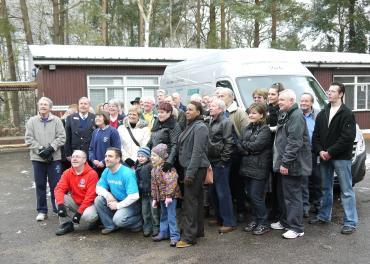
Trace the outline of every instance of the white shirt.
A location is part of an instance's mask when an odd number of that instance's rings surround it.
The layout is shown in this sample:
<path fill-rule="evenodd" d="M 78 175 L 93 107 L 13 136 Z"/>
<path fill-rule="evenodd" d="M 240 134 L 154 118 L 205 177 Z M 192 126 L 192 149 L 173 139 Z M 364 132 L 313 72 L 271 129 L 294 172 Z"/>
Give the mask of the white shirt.
<path fill-rule="evenodd" d="M 330 124 L 332 119 L 335 115 L 339 109 L 341 105 L 335 106 L 331 105 L 329 117 L 328 128 Z"/>

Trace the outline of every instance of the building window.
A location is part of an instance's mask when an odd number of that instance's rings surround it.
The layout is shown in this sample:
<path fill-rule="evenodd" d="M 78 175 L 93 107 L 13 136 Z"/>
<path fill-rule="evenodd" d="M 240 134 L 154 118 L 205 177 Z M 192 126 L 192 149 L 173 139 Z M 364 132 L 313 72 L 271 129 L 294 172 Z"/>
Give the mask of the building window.
<path fill-rule="evenodd" d="M 152 96 L 154 97 L 157 89 L 159 88 L 160 76 L 87 76 L 88 95 L 94 108 L 100 103 L 108 102 L 110 99 L 115 98 L 120 99 L 124 102 L 125 108 L 124 110 L 126 113 L 130 105 L 130 101 L 134 100 L 137 97 Z"/>
<path fill-rule="evenodd" d="M 345 76 L 343 75 L 335 75 L 333 79 L 336 82 L 340 82 L 344 84 L 346 88 L 345 92 L 344 101 L 347 106 L 351 109 L 356 111 L 370 110 L 370 76 L 358 75 Z"/>

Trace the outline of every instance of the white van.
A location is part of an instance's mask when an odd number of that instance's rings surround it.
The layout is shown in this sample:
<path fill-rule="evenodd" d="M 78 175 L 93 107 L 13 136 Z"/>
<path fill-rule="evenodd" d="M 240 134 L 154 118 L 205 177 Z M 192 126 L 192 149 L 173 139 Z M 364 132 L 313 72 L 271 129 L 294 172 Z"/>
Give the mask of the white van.
<path fill-rule="evenodd" d="M 323 108 L 327 100 L 325 92 L 309 70 L 291 53 L 285 51 L 272 49 L 236 49 L 208 51 L 205 56 L 188 60 L 167 66 L 161 81 L 161 88 L 166 90 L 170 94 L 176 92 L 180 93 L 185 103 L 189 101 L 190 96 L 195 93 L 203 95 L 213 95 L 216 87 L 228 87 L 234 91 L 236 100 L 239 106 L 245 109 L 253 102 L 252 93 L 255 89 L 260 88 L 268 89 L 273 84 L 278 82 L 283 84 L 285 88 L 295 90 L 298 99 L 305 92 L 311 93 L 315 98 L 315 103 L 314 108 L 318 109 Z M 365 145 L 362 133 L 357 126 L 357 133 L 353 151 L 352 167 L 353 183 L 357 183 L 363 179 L 366 170 L 365 163 L 366 156 Z"/>

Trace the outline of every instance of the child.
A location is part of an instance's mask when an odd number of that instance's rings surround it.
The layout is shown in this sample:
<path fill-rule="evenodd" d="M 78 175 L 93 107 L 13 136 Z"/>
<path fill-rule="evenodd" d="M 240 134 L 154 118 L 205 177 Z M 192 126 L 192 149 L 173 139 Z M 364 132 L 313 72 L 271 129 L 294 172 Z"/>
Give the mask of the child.
<path fill-rule="evenodd" d="M 138 182 L 140 196 L 141 200 L 143 224 L 143 233 L 144 237 L 148 237 L 152 234 L 153 237 L 159 233 L 159 212 L 158 208 L 153 208 L 151 205 L 151 175 L 152 165 L 150 161 L 150 149 L 147 147 L 143 147 L 138 150 L 137 157 L 136 174 Z"/>
<path fill-rule="evenodd" d="M 170 246 L 175 247 L 177 242 L 180 240 L 180 235 L 177 227 L 176 218 L 176 206 L 177 198 L 181 197 L 179 187 L 177 183 L 178 175 L 174 167 L 169 172 L 163 172 L 162 167 L 165 161 L 168 156 L 167 151 L 167 146 L 164 144 L 160 144 L 152 149 L 151 158 L 153 166 L 152 173 L 152 180 L 151 185 L 153 202 L 152 200 L 152 206 L 157 207 L 159 203 L 161 208 L 160 227 L 160 233 L 152 239 L 155 241 L 161 241 L 170 238 Z"/>

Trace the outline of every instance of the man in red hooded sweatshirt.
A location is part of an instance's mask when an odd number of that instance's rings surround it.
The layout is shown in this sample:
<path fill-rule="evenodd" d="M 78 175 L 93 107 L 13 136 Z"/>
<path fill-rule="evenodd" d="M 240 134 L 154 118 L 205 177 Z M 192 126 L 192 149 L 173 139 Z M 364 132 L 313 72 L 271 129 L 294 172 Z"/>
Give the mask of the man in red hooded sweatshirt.
<path fill-rule="evenodd" d="M 56 231 L 56 235 L 62 235 L 74 231 L 75 224 L 87 224 L 87 226 L 95 223 L 98 219 L 98 215 L 94 204 L 94 200 L 96 196 L 96 185 L 98 181 L 98 174 L 86 163 L 87 157 L 86 152 L 79 150 L 75 150 L 71 157 L 71 168 L 65 171 L 57 185 L 54 192 L 58 209 L 58 213 L 60 224 Z"/>

